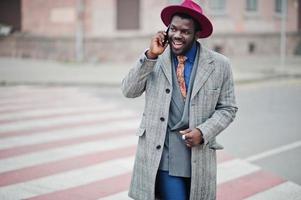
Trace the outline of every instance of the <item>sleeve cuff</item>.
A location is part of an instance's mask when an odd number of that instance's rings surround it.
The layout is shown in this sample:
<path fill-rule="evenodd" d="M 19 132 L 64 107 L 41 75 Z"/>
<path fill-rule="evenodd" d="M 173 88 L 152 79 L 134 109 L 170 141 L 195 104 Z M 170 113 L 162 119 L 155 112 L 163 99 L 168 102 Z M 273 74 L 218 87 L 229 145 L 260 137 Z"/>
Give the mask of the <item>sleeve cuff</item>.
<path fill-rule="evenodd" d="M 154 59 L 150 59 L 146 57 L 148 56 L 146 54 L 149 49 L 147 49 L 145 50 L 143 56 L 144 54 L 144 59 L 148 61 L 153 61 L 153 62 L 157 61 L 158 58 Z"/>
<path fill-rule="evenodd" d="M 203 137 L 203 143 L 200 145 L 204 145 L 202 146 L 204 147 L 208 144 L 210 139 L 208 134 L 206 132 L 205 128 L 201 125 L 195 128 L 199 129 L 197 130 L 201 130 L 200 131 Z"/>

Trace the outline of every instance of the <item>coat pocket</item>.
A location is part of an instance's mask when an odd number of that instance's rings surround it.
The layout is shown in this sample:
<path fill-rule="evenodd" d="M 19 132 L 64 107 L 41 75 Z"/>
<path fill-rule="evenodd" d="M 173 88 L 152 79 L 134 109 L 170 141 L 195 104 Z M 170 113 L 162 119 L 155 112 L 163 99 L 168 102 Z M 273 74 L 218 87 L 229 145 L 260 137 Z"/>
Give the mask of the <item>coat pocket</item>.
<path fill-rule="evenodd" d="M 136 133 L 136 136 L 143 136 L 145 133 L 146 130 L 143 126 L 142 128 L 140 127 Z"/>
<path fill-rule="evenodd" d="M 144 135 L 146 129 L 145 126 L 146 128 L 145 122 L 146 124 L 146 117 L 144 113 L 143 114 L 138 130 L 136 132 L 136 136 L 140 136 Z"/>
<path fill-rule="evenodd" d="M 218 143 L 214 141 L 215 142 L 209 143 L 209 148 L 215 150 L 221 150 L 225 148 L 220 144 L 218 144 Z"/>

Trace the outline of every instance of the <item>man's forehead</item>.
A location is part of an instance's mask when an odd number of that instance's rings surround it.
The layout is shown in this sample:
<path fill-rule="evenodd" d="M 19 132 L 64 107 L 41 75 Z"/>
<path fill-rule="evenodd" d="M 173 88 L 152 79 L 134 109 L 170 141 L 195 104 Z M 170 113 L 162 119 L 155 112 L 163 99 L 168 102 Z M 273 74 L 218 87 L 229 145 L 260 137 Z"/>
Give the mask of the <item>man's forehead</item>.
<path fill-rule="evenodd" d="M 180 25 L 183 26 L 193 27 L 194 25 L 193 20 L 188 18 L 183 18 L 179 16 L 175 15 L 175 17 L 174 15 L 171 21 L 171 25 L 178 26 Z"/>

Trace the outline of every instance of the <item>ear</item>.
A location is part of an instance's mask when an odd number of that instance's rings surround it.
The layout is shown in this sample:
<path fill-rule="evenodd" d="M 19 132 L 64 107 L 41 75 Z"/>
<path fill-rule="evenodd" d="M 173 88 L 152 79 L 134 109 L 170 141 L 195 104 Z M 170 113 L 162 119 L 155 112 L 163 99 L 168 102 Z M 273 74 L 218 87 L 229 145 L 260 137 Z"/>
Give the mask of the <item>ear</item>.
<path fill-rule="evenodd" d="M 195 34 L 195 38 L 196 40 L 200 38 L 201 32 L 202 31 L 197 31 Z"/>

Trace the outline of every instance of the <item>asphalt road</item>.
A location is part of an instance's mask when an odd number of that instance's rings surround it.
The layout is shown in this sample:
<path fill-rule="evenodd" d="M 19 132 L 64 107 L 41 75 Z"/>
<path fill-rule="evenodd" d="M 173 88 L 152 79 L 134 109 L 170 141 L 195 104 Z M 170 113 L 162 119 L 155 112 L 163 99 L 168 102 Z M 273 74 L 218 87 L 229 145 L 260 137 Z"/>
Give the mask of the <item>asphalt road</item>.
<path fill-rule="evenodd" d="M 289 81 L 275 81 L 237 87 L 237 98 L 239 110 L 236 120 L 225 132 L 220 135 L 219 139 L 230 153 L 241 158 L 249 160 L 267 170 L 275 173 L 284 178 L 292 181 L 301 184 L 301 175 L 300 171 L 301 163 L 301 159 L 300 155 L 301 151 L 301 122 L 300 118 L 301 104 L 301 80 L 291 80 Z"/>
<path fill-rule="evenodd" d="M 252 83 L 236 86 L 236 96 L 239 109 L 236 120 L 223 132 L 218 137 L 218 141 L 224 145 L 226 151 L 236 157 L 247 160 L 262 167 L 264 169 L 272 172 L 288 180 L 292 181 L 301 185 L 301 172 L 300 174 L 301 161 L 300 157 L 301 151 L 301 136 L 300 132 L 301 126 L 300 114 L 301 108 L 301 79 L 295 80 L 275 80 L 257 83 Z M 127 99 L 123 97 L 119 88 L 84 88 L 87 92 L 91 92 L 98 96 L 104 97 L 110 100 L 118 101 L 126 107 L 142 113 L 144 102 L 143 96 L 135 99 Z"/>

